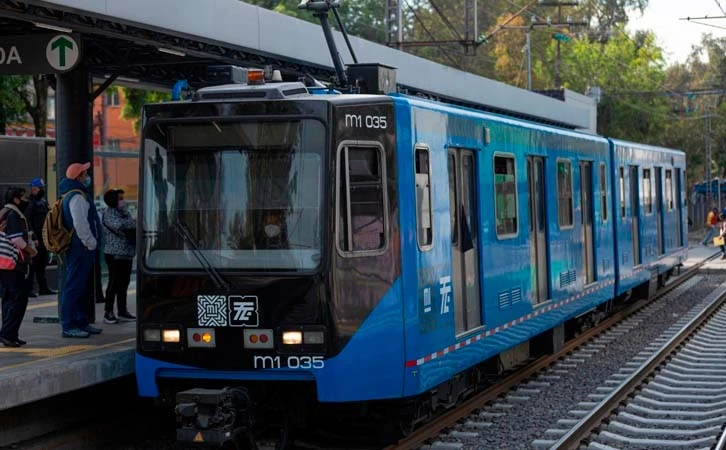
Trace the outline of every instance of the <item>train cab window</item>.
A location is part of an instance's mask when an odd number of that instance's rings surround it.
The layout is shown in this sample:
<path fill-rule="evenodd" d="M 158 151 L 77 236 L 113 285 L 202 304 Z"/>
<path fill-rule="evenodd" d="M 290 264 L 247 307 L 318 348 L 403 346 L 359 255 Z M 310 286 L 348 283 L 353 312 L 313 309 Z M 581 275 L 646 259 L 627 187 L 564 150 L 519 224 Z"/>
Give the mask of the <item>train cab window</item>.
<path fill-rule="evenodd" d="M 600 193 L 601 201 L 602 219 L 604 223 L 608 220 L 607 197 L 607 182 L 606 167 L 604 163 L 600 163 Z"/>
<path fill-rule="evenodd" d="M 624 167 L 620 166 L 619 169 L 619 195 L 620 205 L 621 217 L 624 218 L 626 217 L 626 212 L 625 189 L 625 176 Z"/>
<path fill-rule="evenodd" d="M 382 146 L 372 142 L 369 146 L 348 146 L 344 144 L 340 147 L 338 157 L 338 168 L 337 225 L 336 229 L 338 248 L 345 256 L 363 256 L 381 253 L 386 245 L 386 231 L 387 227 L 385 170 Z"/>
<path fill-rule="evenodd" d="M 665 191 L 666 209 L 671 212 L 674 208 L 674 196 L 672 176 L 672 170 L 668 169 L 665 172 L 665 187 L 666 193 Z"/>
<path fill-rule="evenodd" d="M 568 228 L 573 226 L 574 220 L 573 190 L 572 185 L 572 165 L 570 161 L 566 160 L 558 160 L 556 165 L 557 169 L 557 190 L 558 212 L 558 220 L 560 228 Z"/>
<path fill-rule="evenodd" d="M 651 189 L 651 176 L 650 169 L 643 169 L 643 190 L 644 208 L 646 214 L 652 214 L 653 210 L 652 194 Z"/>
<path fill-rule="evenodd" d="M 416 198 L 417 234 L 418 245 L 422 250 L 431 248 L 433 240 L 432 225 L 431 191 L 430 180 L 430 173 L 429 150 L 426 146 L 422 146 L 415 149 L 415 176 Z"/>
<path fill-rule="evenodd" d="M 494 160 L 494 179 L 495 201 L 495 210 L 496 232 L 498 238 L 503 238 L 516 236 L 518 229 L 516 172 L 515 171 L 515 160 L 513 156 L 495 155 Z"/>

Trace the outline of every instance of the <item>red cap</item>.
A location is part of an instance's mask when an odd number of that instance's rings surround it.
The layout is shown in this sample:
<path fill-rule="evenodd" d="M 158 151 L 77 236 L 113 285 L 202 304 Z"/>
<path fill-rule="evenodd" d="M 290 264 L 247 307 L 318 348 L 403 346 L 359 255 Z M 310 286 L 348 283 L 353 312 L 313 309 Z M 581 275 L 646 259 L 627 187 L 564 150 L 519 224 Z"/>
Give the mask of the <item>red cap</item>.
<path fill-rule="evenodd" d="M 68 166 L 66 170 L 66 177 L 70 179 L 74 179 L 78 177 L 82 172 L 88 170 L 91 165 L 89 161 L 88 163 L 74 163 Z"/>

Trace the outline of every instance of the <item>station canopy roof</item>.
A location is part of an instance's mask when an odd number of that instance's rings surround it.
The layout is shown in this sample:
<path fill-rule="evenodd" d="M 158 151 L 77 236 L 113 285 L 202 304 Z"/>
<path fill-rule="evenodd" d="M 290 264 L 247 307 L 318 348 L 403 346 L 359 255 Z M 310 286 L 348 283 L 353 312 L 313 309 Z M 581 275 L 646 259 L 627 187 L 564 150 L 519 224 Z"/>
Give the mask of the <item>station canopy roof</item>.
<path fill-rule="evenodd" d="M 285 79 L 296 79 L 305 74 L 327 82 L 335 76 L 333 65 L 320 26 L 234 0 L 1 0 L 0 5 L 0 37 L 48 32 L 48 25 L 83 35 L 83 59 L 95 78 L 118 77 L 116 81 L 168 89 L 178 80 L 185 79 L 193 86 L 202 83 L 206 66 L 212 64 L 233 64 L 241 66 L 280 69 Z M 360 63 L 383 63 L 397 68 L 398 91 L 574 129 L 594 129 L 589 109 L 581 104 L 571 104 L 432 62 L 416 56 L 351 36 L 351 42 Z M 335 31 L 336 43 L 345 63 L 353 63 L 341 34 Z"/>

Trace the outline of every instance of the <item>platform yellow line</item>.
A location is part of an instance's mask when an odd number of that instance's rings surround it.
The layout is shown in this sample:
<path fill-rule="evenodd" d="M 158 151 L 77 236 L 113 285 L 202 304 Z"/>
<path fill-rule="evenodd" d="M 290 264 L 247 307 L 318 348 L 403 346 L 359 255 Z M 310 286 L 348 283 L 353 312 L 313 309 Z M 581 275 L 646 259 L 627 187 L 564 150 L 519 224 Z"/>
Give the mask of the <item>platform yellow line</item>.
<path fill-rule="evenodd" d="M 57 299 L 56 301 L 46 302 L 37 304 L 29 305 L 26 310 L 32 310 L 53 306 L 58 304 L 58 303 Z"/>
<path fill-rule="evenodd" d="M 4 367 L 0 367 L 0 372 L 5 370 L 14 369 L 36 363 L 55 359 L 72 354 L 76 354 L 94 350 L 98 350 L 115 346 L 127 343 L 133 342 L 137 339 L 134 337 L 123 340 L 98 346 L 92 346 L 92 348 L 85 348 L 89 346 L 83 345 L 75 346 L 80 349 L 74 352 L 58 354 L 56 355 L 16 364 Z"/>

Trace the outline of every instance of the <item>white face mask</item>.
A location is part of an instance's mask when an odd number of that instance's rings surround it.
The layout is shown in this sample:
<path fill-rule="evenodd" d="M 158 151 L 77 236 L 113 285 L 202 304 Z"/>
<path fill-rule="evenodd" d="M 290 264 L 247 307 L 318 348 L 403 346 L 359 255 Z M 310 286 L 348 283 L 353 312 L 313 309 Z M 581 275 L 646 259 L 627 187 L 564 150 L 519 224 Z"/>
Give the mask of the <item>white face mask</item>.
<path fill-rule="evenodd" d="M 264 230 L 267 237 L 272 238 L 277 237 L 280 233 L 280 228 L 278 225 L 272 224 L 267 224 L 269 225 L 265 225 Z"/>

